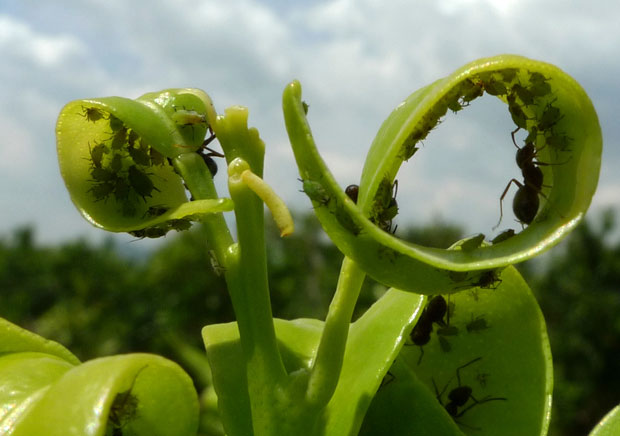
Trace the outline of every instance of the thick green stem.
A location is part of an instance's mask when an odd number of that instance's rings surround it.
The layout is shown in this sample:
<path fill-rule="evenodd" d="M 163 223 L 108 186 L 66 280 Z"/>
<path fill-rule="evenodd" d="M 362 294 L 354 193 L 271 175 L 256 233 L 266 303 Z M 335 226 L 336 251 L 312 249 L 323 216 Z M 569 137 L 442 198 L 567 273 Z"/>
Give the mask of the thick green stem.
<path fill-rule="evenodd" d="M 177 157 L 172 161 L 177 172 L 181 175 L 193 197 L 197 200 L 206 199 L 214 199 L 218 198 L 211 174 L 202 157 L 195 153 L 186 153 Z M 227 268 L 226 252 L 234 242 L 231 235 L 222 213 L 206 215 L 201 221 L 203 222 L 209 243 L 215 253 L 216 258 L 219 264 L 225 269 Z"/>
<path fill-rule="evenodd" d="M 314 404 L 326 404 L 334 393 L 340 376 L 352 314 L 360 292 L 365 276 L 363 272 L 353 260 L 346 257 L 343 262 L 335 295 L 330 305 L 323 332 L 311 373 L 306 400 Z"/>

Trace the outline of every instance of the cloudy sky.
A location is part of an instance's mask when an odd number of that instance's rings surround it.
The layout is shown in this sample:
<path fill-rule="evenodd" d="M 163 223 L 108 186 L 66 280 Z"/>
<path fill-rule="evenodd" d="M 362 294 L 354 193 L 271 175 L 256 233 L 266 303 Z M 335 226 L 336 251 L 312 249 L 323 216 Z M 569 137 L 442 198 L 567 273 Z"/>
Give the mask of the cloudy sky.
<path fill-rule="evenodd" d="M 620 96 L 620 2 L 609 0 L 586 1 L 556 0 L 438 0 L 428 1 L 340 0 L 330 1 L 178 0 L 86 0 L 43 2 L 28 0 L 0 0 L 0 208 L 0 236 L 23 224 L 35 225 L 40 242 L 53 242 L 83 236 L 99 240 L 106 234 L 90 226 L 73 207 L 59 174 L 55 150 L 54 124 L 60 108 L 71 99 L 116 95 L 135 98 L 143 93 L 171 87 L 197 87 L 210 94 L 220 114 L 229 105 L 240 104 L 250 109 L 250 125 L 257 127 L 267 145 L 265 177 L 294 209 L 308 212 L 311 203 L 299 191 L 296 169 L 284 127 L 281 106 L 281 92 L 290 79 L 300 79 L 310 109 L 309 120 L 321 152 L 342 186 L 358 182 L 365 155 L 378 127 L 396 105 L 414 91 L 477 58 L 510 52 L 554 63 L 582 83 L 597 108 L 605 140 L 601 181 L 590 212 L 595 215 L 608 206 L 620 211 L 620 153 L 620 124 L 617 120 Z M 499 216 L 498 199 L 509 178 L 520 177 L 507 132 L 513 127 L 504 105 L 486 96 L 458 115 L 452 115 L 426 139 L 423 149 L 399 172 L 399 223 L 425 223 L 433 219 L 462 223 L 468 232 L 490 233 Z M 122 245 L 133 239 L 127 235 L 117 235 Z M 513 217 L 505 216 L 506 227 Z M 510 209 L 511 195 L 505 208 Z"/>

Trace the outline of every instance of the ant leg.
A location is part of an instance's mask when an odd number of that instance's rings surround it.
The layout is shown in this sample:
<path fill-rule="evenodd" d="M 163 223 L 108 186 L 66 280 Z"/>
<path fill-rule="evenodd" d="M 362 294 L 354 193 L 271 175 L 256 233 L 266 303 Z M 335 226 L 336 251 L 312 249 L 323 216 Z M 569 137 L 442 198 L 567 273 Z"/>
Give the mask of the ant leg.
<path fill-rule="evenodd" d="M 500 217 L 498 222 L 493 228 L 494 231 L 500 224 L 503 217 L 503 205 L 502 203 L 509 189 L 511 184 L 514 183 L 520 188 L 523 186 L 520 182 L 513 178 L 508 183 L 500 198 Z"/>
<path fill-rule="evenodd" d="M 470 397 L 473 402 L 473 403 L 459 412 L 456 416 L 457 418 L 462 416 L 468 411 L 474 407 L 481 404 L 492 401 L 507 401 L 507 398 L 501 397 L 491 397 L 493 398 L 486 397 L 480 400 L 475 399 L 472 394 Z"/>
<path fill-rule="evenodd" d="M 461 386 L 460 374 L 460 370 L 482 359 L 482 357 L 478 357 L 464 364 L 457 368 L 456 373 L 457 378 L 458 386 Z"/>
<path fill-rule="evenodd" d="M 424 354 L 423 348 L 424 347 L 420 345 L 420 349 L 421 351 L 420 356 L 418 360 L 417 365 L 420 365 L 422 359 Z"/>
<path fill-rule="evenodd" d="M 519 150 L 521 148 L 516 144 L 515 135 L 515 134 L 522 128 L 518 127 L 513 131 L 512 130 L 511 135 L 513 143 Z"/>

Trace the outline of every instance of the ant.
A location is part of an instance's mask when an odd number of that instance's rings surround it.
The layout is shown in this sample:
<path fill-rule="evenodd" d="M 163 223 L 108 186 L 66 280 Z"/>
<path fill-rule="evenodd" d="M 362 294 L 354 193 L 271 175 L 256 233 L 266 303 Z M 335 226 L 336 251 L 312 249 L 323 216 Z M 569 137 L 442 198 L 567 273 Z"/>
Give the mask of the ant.
<path fill-rule="evenodd" d="M 472 387 L 462 384 L 460 376 L 460 371 L 465 368 L 474 363 L 480 361 L 483 357 L 478 357 L 460 366 L 456 370 L 457 386 L 448 393 L 448 401 L 445 405 L 442 401 L 442 397 L 452 380 L 451 378 L 440 393 L 434 380 L 435 379 L 431 379 L 436 393 L 436 397 L 439 402 L 453 418 L 459 418 L 475 406 L 492 401 L 508 401 L 503 397 L 495 397 L 487 396 L 478 400 L 472 394 Z M 471 398 L 472 402 L 469 406 L 464 407 Z M 459 407 L 464 409 L 459 411 Z"/>
<path fill-rule="evenodd" d="M 517 146 L 514 137 L 516 130 L 512 132 L 513 144 L 517 147 L 516 160 L 517 164 L 521 170 L 523 178 L 523 183 L 513 178 L 508 183 L 500 198 L 500 218 L 494 229 L 498 227 L 501 222 L 503 215 L 503 201 L 512 183 L 514 183 L 518 186 L 518 190 L 513 200 L 513 211 L 517 219 L 523 224 L 530 225 L 537 213 L 540 205 L 539 194 L 546 198 L 542 192 L 543 182 L 543 174 L 540 166 L 549 164 L 534 160 L 537 156 L 537 151 L 533 142 L 528 142 L 521 148 Z"/>
<path fill-rule="evenodd" d="M 444 297 L 440 295 L 434 297 L 428 302 L 416 324 L 410 334 L 411 341 L 416 345 L 420 347 L 421 353 L 417 363 L 420 364 L 424 354 L 423 345 L 426 345 L 430 340 L 430 335 L 433 328 L 432 324 L 436 323 L 443 327 L 447 327 L 448 325 L 443 319 L 448 311 L 448 306 Z"/>
<path fill-rule="evenodd" d="M 212 157 L 225 157 L 224 154 L 218 152 L 208 147 L 208 146 L 216 137 L 212 130 L 210 136 L 206 139 L 204 141 L 199 151 L 200 156 L 202 157 L 210 172 L 213 178 L 217 174 L 218 168 L 216 163 Z"/>

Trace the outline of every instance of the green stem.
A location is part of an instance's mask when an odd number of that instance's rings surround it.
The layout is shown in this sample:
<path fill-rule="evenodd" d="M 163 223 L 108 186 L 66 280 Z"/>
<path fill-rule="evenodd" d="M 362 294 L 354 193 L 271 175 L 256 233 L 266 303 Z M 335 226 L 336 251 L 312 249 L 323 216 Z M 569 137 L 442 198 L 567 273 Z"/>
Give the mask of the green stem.
<path fill-rule="evenodd" d="M 173 164 L 176 170 L 181 176 L 185 182 L 194 199 L 198 200 L 205 199 L 214 199 L 218 198 L 211 174 L 202 157 L 195 153 L 186 153 L 177 157 L 173 160 Z M 222 213 L 208 214 L 201 220 L 204 225 L 208 241 L 215 253 L 216 258 L 218 262 L 223 268 L 227 268 L 227 263 L 226 253 L 229 248 L 234 242 L 231 235 Z"/>
<path fill-rule="evenodd" d="M 307 395 L 308 401 L 314 404 L 326 404 L 334 393 L 340 375 L 352 316 L 365 276 L 363 272 L 353 260 L 345 257 L 342 265 L 336 292 L 330 305 L 328 313 L 314 363 L 311 372 Z"/>

